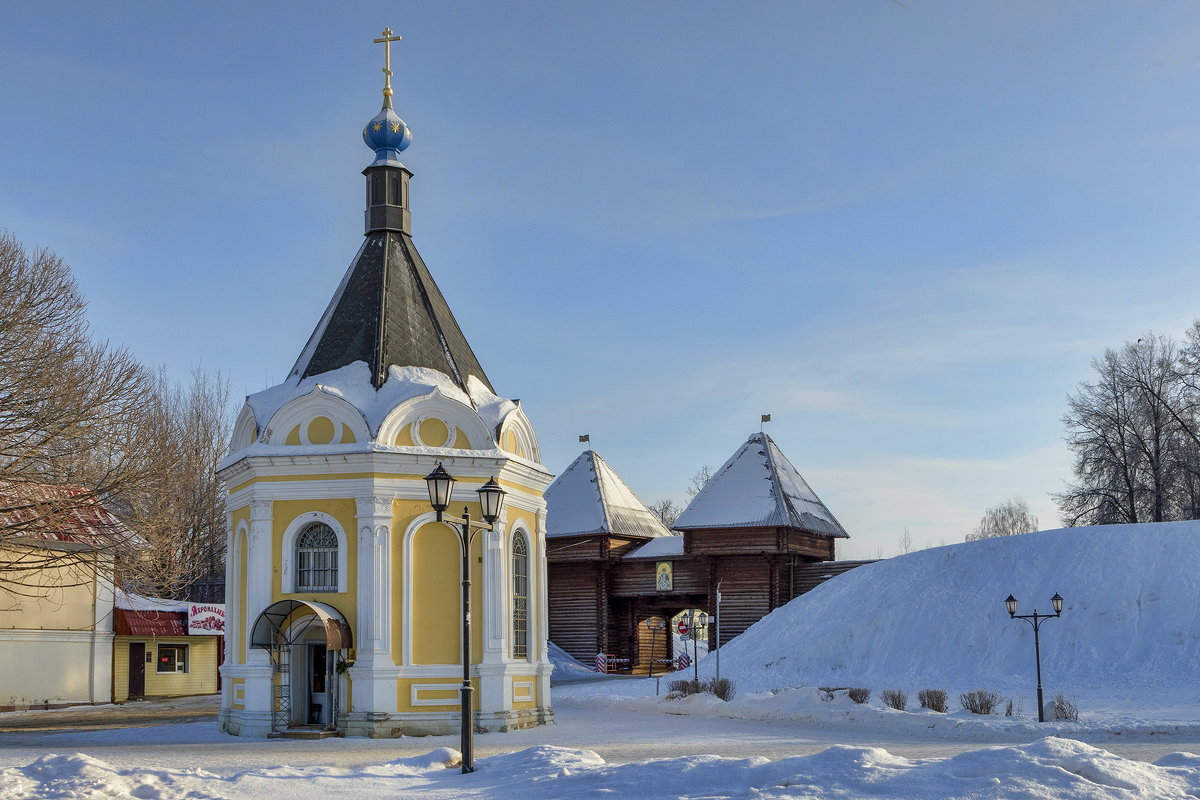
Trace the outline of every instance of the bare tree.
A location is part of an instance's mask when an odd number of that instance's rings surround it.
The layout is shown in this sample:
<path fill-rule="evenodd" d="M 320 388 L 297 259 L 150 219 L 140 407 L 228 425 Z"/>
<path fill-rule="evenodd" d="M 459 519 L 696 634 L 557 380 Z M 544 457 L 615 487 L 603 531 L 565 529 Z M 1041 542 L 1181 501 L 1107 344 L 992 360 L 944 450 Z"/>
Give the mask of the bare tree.
<path fill-rule="evenodd" d="M 913 537 L 908 527 L 904 526 L 902 534 L 898 538 L 898 546 L 899 554 L 903 555 L 913 551 L 914 547 Z"/>
<path fill-rule="evenodd" d="M 1084 382 L 1069 400 L 1065 420 L 1068 444 L 1075 455 L 1075 482 L 1057 497 L 1066 525 L 1161 521 L 1193 517 L 1200 508 L 1200 474 L 1195 421 L 1196 395 L 1186 379 L 1187 358 L 1170 338 L 1150 334 L 1092 362 L 1098 378 L 1093 382 Z"/>
<path fill-rule="evenodd" d="M 689 485 L 685 488 L 685 492 L 689 500 L 696 496 L 712 476 L 711 468 L 707 464 L 702 466 L 690 480 Z"/>
<path fill-rule="evenodd" d="M 127 350 L 93 340 L 85 318 L 86 306 L 68 265 L 47 250 L 28 252 L 11 234 L 0 234 L 0 551 L 0 587 L 15 593 L 36 594 L 42 590 L 40 572 L 48 568 L 79 568 L 74 583 L 89 581 L 93 559 L 87 551 L 45 547 L 34 543 L 78 531 L 81 519 L 91 519 L 89 536 L 105 537 L 114 546 L 122 544 L 129 531 L 107 515 L 93 514 L 97 502 L 107 502 L 143 477 L 148 433 L 140 423 L 146 410 L 148 375 Z"/>
<path fill-rule="evenodd" d="M 1027 502 L 1023 498 L 1012 497 L 995 506 L 988 508 L 981 519 L 980 523 L 973 531 L 965 537 L 965 541 L 970 541 L 1014 535 L 1038 531 L 1038 518 L 1032 514 Z"/>
<path fill-rule="evenodd" d="M 667 529 L 672 526 L 683 509 L 673 500 L 669 499 L 664 499 L 649 505 L 648 509 L 655 514 Z"/>
<path fill-rule="evenodd" d="M 153 467 L 147 479 L 123 492 L 119 500 L 126 519 L 144 541 L 144 547 L 123 552 L 118 561 L 123 586 L 149 596 L 200 599 L 191 596 L 195 584 L 213 580 L 224 568 L 225 527 L 223 490 L 215 469 L 225 450 L 232 425 L 228 408 L 229 384 L 219 373 L 211 374 L 197 368 L 192 372 L 190 385 L 171 384 L 161 371 L 155 379 L 147 424 L 155 438 L 150 458 Z"/>

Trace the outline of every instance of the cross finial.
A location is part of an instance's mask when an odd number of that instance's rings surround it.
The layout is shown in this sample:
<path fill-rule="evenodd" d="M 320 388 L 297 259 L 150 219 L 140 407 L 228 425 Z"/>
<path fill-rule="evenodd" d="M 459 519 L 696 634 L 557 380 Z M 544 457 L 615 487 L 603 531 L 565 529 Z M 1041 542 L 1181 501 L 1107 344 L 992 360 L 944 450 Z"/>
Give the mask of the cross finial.
<path fill-rule="evenodd" d="M 385 108 L 391 108 L 392 104 L 391 100 L 393 92 L 391 86 L 390 79 L 393 73 L 390 67 L 390 44 L 395 41 L 402 41 L 401 35 L 393 35 L 393 31 L 388 27 L 382 33 L 382 38 L 373 39 L 374 43 L 385 43 L 385 65 L 382 70 L 385 75 L 385 86 L 383 90 Z"/>

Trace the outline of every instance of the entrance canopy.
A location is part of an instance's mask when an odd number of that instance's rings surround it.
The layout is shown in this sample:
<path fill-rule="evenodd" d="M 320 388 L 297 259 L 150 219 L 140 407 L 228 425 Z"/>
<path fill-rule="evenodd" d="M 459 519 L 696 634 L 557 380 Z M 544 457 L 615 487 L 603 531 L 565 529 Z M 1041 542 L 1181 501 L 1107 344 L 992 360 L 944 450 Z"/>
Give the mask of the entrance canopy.
<path fill-rule="evenodd" d="M 258 616 L 252 628 L 251 647 L 267 649 L 280 645 L 296 644 L 306 627 L 293 624 L 307 616 L 315 616 L 324 628 L 327 642 L 326 647 L 331 650 L 344 650 L 352 647 L 352 636 L 350 627 L 341 612 L 331 606 L 321 603 L 297 600 L 282 600 L 271 605 Z"/>

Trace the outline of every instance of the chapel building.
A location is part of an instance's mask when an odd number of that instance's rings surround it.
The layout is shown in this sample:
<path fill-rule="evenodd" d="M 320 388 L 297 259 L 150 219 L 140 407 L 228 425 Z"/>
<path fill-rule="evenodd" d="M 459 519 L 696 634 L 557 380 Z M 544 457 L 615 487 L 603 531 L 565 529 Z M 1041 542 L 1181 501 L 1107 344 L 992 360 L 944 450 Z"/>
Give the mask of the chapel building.
<path fill-rule="evenodd" d="M 440 464 L 457 479 L 447 514 L 481 516 L 477 489 L 493 477 L 508 494 L 494 529 L 477 534 L 471 543 L 470 660 L 477 731 L 508 730 L 552 721 L 547 646 L 544 490 L 550 482 L 532 426 L 520 406 L 495 391 L 412 240 L 409 183 L 413 173 L 398 159 L 411 140 L 410 130 L 392 109 L 390 80 L 381 110 L 362 132 L 375 158 L 362 172 L 366 177 L 365 239 L 284 383 L 247 397 L 219 472 L 228 491 L 227 644 L 220 718 L 221 729 L 242 736 L 336 734 L 379 737 L 448 733 L 458 730 L 463 628 L 460 543 L 454 526 L 436 520 L 424 478 Z"/>

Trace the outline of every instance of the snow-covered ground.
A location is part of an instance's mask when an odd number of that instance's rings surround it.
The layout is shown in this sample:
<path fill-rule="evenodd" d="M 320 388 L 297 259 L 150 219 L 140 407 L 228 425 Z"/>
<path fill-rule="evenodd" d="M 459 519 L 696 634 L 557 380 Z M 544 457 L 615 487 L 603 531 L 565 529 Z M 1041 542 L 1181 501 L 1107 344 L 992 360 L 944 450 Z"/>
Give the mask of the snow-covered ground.
<path fill-rule="evenodd" d="M 375 798 L 752 798 L 1197 798 L 1200 790 L 1200 696 L 1195 669 L 1200 651 L 1200 522 L 1048 532 L 924 551 L 851 571 L 768 616 L 721 651 L 721 673 L 737 681 L 739 693 L 728 703 L 706 695 L 670 701 L 661 696 L 670 678 L 591 677 L 585 667 L 556 654 L 556 726 L 477 737 L 477 772 L 463 777 L 456 768 L 455 737 L 390 740 L 334 739 L 312 742 L 234 739 L 203 723 L 105 731 L 0 734 L 0 798 L 140 798 L 144 800 Z M 1054 591 L 1068 599 L 1062 616 L 1043 628 L 1043 659 L 1048 697 L 1061 690 L 1079 701 L 1080 721 L 1037 723 L 1032 698 L 1032 638 L 1027 624 L 1009 619 L 1001 601 L 1011 592 L 1023 601 L 1021 612 L 1047 609 Z M 957 706 L 959 691 L 988 688 L 1014 699 L 1014 716 L 973 716 Z M 951 713 L 941 714 L 915 707 L 921 688 L 946 689 Z M 878 701 L 882 689 L 903 689 L 912 703 L 906 712 L 888 708 Z M 872 688 L 869 702 L 855 705 L 843 691 L 821 691 L 820 686 Z M 715 673 L 716 653 L 700 664 L 703 677 Z"/>
<path fill-rule="evenodd" d="M 659 798 L 862 798 L 910 800 L 917 798 L 1043 798 L 1061 800 L 1092 798 L 1193 799 L 1200 794 L 1200 756 L 1172 754 L 1153 764 L 1126 760 L 1089 745 L 1067 739 L 1049 738 L 1026 745 L 975 750 L 945 759 L 904 759 L 880 749 L 836 746 L 817 754 L 770 761 L 765 758 L 734 759 L 703 755 L 608 766 L 595 752 L 546 745 L 478 760 L 476 772 L 465 776 L 456 769 L 457 753 L 447 748 L 366 767 L 285 766 L 251 769 L 225 776 L 199 769 L 145 768 L 122 769 L 82 754 L 44 755 L 28 766 L 0 770 L 0 796 L 7 798 L 130 798 L 168 800 L 223 798 L 314 800 L 329 798 L 421 798 L 428 800 L 459 798 L 510 798 L 575 800 L 592 797 Z"/>

